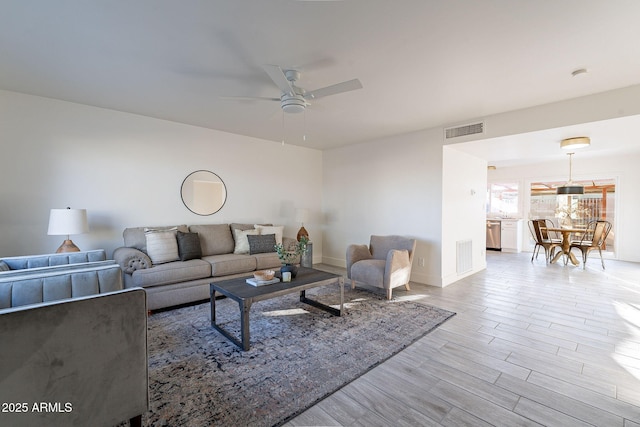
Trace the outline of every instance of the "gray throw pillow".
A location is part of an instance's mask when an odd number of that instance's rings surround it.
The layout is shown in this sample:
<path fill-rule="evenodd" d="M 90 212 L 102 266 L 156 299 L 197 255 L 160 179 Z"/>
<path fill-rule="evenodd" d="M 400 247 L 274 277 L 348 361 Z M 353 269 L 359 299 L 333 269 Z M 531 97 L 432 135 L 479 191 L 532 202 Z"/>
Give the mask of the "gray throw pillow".
<path fill-rule="evenodd" d="M 246 235 L 249 243 L 249 254 L 253 255 L 254 254 L 275 252 L 276 239 L 275 234 L 266 234 L 262 235 Z"/>
<path fill-rule="evenodd" d="M 185 261 L 193 259 L 199 259 L 202 257 L 202 253 L 200 241 L 198 233 L 185 233 L 177 230 L 177 241 L 178 247 L 179 257 L 181 261 Z"/>
<path fill-rule="evenodd" d="M 11 270 L 8 264 L 5 263 L 7 262 L 1 261 L 0 262 L 0 271 L 9 271 Z"/>

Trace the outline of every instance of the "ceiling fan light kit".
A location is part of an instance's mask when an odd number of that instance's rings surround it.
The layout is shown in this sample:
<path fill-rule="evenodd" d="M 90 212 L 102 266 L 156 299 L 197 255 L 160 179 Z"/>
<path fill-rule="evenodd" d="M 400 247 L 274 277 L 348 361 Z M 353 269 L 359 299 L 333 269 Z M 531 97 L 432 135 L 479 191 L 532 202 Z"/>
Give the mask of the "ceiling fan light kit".
<path fill-rule="evenodd" d="M 300 113 L 304 112 L 307 104 L 305 100 L 301 95 L 295 94 L 296 95 L 283 94 L 281 97 L 281 106 L 282 110 L 286 113 Z"/>

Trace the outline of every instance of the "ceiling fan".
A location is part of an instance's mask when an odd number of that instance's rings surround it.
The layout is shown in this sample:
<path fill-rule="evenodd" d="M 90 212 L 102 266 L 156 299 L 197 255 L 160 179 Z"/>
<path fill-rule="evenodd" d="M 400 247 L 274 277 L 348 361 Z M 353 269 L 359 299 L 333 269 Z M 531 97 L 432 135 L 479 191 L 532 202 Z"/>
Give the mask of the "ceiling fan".
<path fill-rule="evenodd" d="M 296 82 L 300 79 L 301 73 L 293 69 L 288 69 L 284 70 L 280 67 L 276 65 L 264 65 L 263 68 L 272 80 L 281 91 L 281 96 L 277 98 L 253 97 L 233 97 L 237 99 L 262 100 L 275 101 L 279 101 L 283 111 L 287 113 L 299 113 L 305 111 L 305 108 L 309 105 L 308 101 L 317 99 L 328 96 L 359 89 L 363 87 L 361 83 L 358 79 L 354 79 L 311 91 L 308 91 L 296 85 Z"/>

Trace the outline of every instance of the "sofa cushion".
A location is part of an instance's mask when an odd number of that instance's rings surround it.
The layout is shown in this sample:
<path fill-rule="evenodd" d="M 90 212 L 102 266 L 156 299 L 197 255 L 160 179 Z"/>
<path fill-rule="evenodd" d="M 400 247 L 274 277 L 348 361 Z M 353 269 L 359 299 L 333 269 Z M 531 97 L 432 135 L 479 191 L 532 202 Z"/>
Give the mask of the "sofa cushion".
<path fill-rule="evenodd" d="M 247 235 L 258 235 L 258 230 L 253 229 L 245 230 L 234 229 L 234 236 L 235 244 L 233 254 L 249 254 L 249 249 L 250 249 Z"/>
<path fill-rule="evenodd" d="M 173 228 L 177 228 L 177 230 L 184 232 L 190 231 L 186 225 L 179 225 L 177 226 L 168 226 L 146 227 L 140 227 L 126 228 L 123 232 L 124 246 L 128 247 L 132 247 L 147 253 L 145 231 L 145 229 L 166 230 Z"/>
<path fill-rule="evenodd" d="M 201 258 L 202 254 L 201 245 L 198 233 L 184 233 L 178 230 L 177 235 L 178 250 L 179 256 L 181 261 L 185 261 L 193 259 L 197 259 Z"/>
<path fill-rule="evenodd" d="M 249 254 L 252 255 L 256 254 L 263 253 L 275 252 L 276 238 L 276 234 L 266 234 L 262 235 L 247 235 L 249 246 Z"/>
<path fill-rule="evenodd" d="M 176 234 L 177 228 L 167 230 L 161 230 L 149 229 L 145 230 L 145 235 L 147 248 L 147 252 L 152 261 L 153 264 L 160 264 L 179 260 L 178 248 Z"/>
<path fill-rule="evenodd" d="M 207 256 L 232 253 L 234 250 L 234 240 L 228 224 L 207 224 L 205 225 L 191 225 L 189 228 L 190 231 L 199 234 L 200 242 L 201 244 L 202 256 Z"/>
<path fill-rule="evenodd" d="M 252 255 L 256 260 L 256 270 L 271 269 L 278 269 L 283 265 L 278 257 L 277 253 L 272 252 L 270 253 L 264 253 Z"/>
<path fill-rule="evenodd" d="M 277 244 L 282 244 L 283 240 L 283 236 L 284 226 L 268 226 L 256 224 L 255 227 L 259 232 L 262 235 L 275 234 L 275 239 Z"/>
<path fill-rule="evenodd" d="M 257 266 L 256 258 L 254 256 L 238 254 L 224 254 L 212 256 L 202 258 L 211 264 L 211 275 L 214 277 L 224 276 L 234 274 L 249 272 L 256 270 Z"/>
<path fill-rule="evenodd" d="M 198 259 L 193 260 L 172 262 L 154 266 L 154 268 L 137 270 L 133 272 L 132 277 L 134 286 L 149 287 L 181 282 L 209 277 L 211 274 L 211 263 Z"/>
<path fill-rule="evenodd" d="M 368 259 L 359 261 L 353 264 L 351 268 L 351 279 L 371 286 L 384 287 L 384 274 L 386 262 L 384 259 Z"/>

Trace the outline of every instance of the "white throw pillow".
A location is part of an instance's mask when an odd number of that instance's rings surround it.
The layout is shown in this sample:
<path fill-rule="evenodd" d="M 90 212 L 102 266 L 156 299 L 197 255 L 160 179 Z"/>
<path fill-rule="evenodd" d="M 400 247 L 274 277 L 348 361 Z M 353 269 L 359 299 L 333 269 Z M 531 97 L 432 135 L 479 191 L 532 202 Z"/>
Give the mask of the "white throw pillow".
<path fill-rule="evenodd" d="M 257 224 L 253 226 L 258 230 L 260 235 L 275 234 L 276 244 L 282 244 L 283 238 L 283 232 L 284 226 L 266 226 Z"/>
<path fill-rule="evenodd" d="M 247 235 L 258 235 L 259 233 L 257 229 L 242 230 L 238 229 L 234 229 L 234 233 L 235 245 L 234 254 L 249 254 L 250 248 L 248 240 Z"/>
<path fill-rule="evenodd" d="M 147 252 L 153 264 L 160 264 L 179 260 L 178 248 L 176 235 L 177 229 L 174 228 L 166 230 L 145 229 L 145 233 Z"/>

